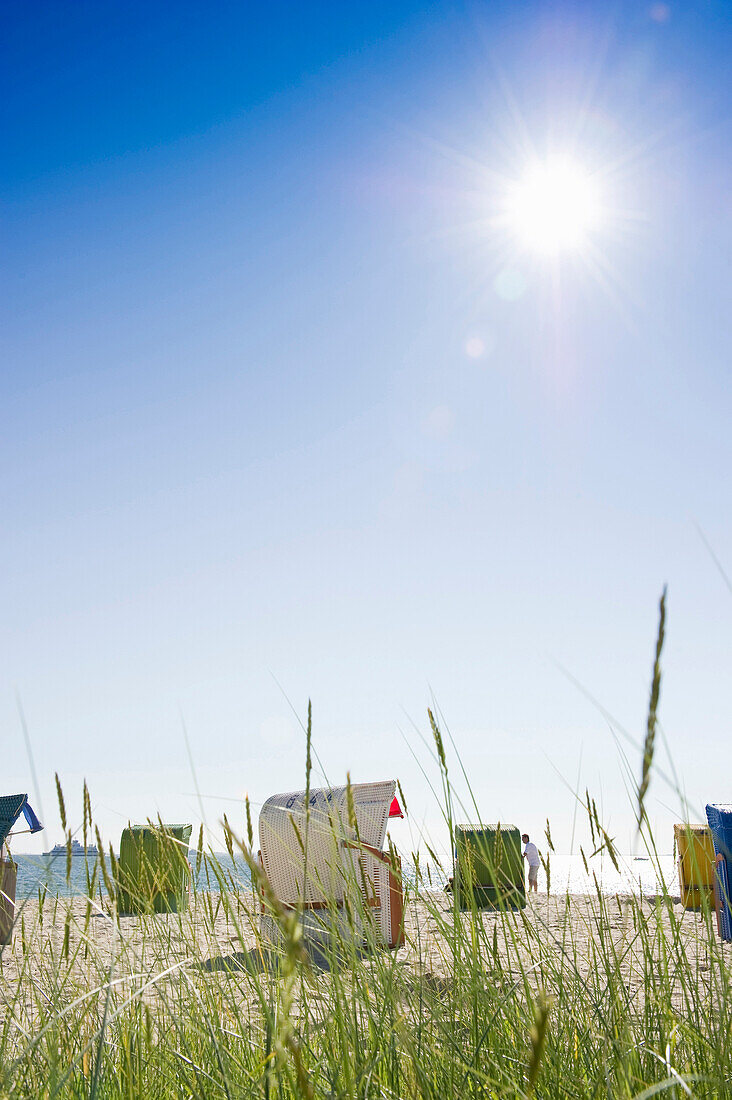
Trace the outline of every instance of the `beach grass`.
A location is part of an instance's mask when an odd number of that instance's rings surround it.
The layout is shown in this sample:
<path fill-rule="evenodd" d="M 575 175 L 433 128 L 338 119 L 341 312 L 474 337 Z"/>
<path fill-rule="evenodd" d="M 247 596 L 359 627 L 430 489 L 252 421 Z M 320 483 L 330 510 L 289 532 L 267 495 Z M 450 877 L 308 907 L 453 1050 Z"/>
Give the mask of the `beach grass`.
<path fill-rule="evenodd" d="M 18 903 L 12 941 L 0 954 L 0 1097 L 59 1098 L 313 1098 L 576 1098 L 727 1097 L 732 1095 L 732 946 L 719 940 L 713 910 L 686 911 L 668 891 L 645 807 L 652 766 L 665 616 L 665 592 L 662 598 L 641 774 L 635 788 L 638 841 L 654 865 L 660 886 L 657 894 L 606 895 L 594 874 L 595 892 L 585 896 L 557 893 L 529 897 L 527 908 L 459 909 L 456 895 L 439 888 L 452 868 L 441 867 L 435 854 L 412 853 L 413 872 L 406 881 L 405 946 L 394 952 L 378 947 L 359 881 L 353 880 L 345 915 L 317 945 L 303 938 L 299 911 L 283 908 L 254 855 L 249 800 L 243 837 L 225 821 L 228 856 L 204 851 L 202 831 L 194 863 L 207 882 L 182 912 L 120 915 L 114 882 L 119 870 L 110 851 L 89 862 L 86 898 L 46 895 Z M 455 802 L 442 730 L 432 710 L 428 712 L 444 820 L 453 850 Z M 588 792 L 583 803 L 595 851 L 582 857 L 589 872 L 605 854 L 617 868 L 619 857 Z M 91 799 L 83 788 L 83 840 L 93 833 Z M 275 923 L 276 945 L 260 931 L 263 907 Z M 306 789 L 310 789 L 311 715 L 308 711 Z M 250 867 L 252 886 L 242 886 L 237 855 Z M 550 880 L 551 829 L 547 821 L 546 879 Z M 58 784 L 59 810 L 66 830 L 66 805 Z M 71 832 L 67 829 L 67 875 L 71 869 Z M 307 859 L 309 823 L 306 817 L 302 856 Z"/>
<path fill-rule="evenodd" d="M 260 935 L 260 897 L 238 880 L 233 856 L 243 852 L 252 860 L 250 837 L 229 833 L 231 857 L 199 852 L 201 870 L 214 889 L 194 893 L 187 911 L 121 918 L 103 882 L 111 882 L 109 860 L 98 857 L 87 898 L 43 896 L 19 904 L 12 944 L 3 949 L 0 979 L 0 1095 L 4 1097 L 354 1097 L 722 1097 L 732 1094 L 731 948 L 718 940 L 713 911 L 686 912 L 663 890 L 653 897 L 591 895 L 542 895 L 524 909 L 458 910 L 453 896 L 433 887 L 436 868 L 419 870 L 407 884 L 406 946 L 391 952 L 348 935 L 333 934 L 315 955 L 302 939 L 297 913 L 280 908 L 252 859 L 254 880 L 279 925 L 278 949 Z M 592 800 L 587 801 L 593 830 L 601 828 Z M 656 852 L 645 824 L 643 836 L 651 859 Z M 449 795 L 444 748 L 439 766 Z"/>

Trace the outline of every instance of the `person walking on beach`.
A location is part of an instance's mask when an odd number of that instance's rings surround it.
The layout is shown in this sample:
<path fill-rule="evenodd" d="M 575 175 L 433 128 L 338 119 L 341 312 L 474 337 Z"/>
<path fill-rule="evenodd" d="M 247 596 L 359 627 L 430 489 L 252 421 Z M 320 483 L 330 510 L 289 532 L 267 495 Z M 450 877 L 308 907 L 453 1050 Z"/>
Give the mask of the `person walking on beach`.
<path fill-rule="evenodd" d="M 523 858 L 528 861 L 529 869 L 528 877 L 529 891 L 538 892 L 538 871 L 540 864 L 540 858 L 538 850 L 535 844 L 531 842 L 528 834 L 522 834 L 522 841 L 525 845 L 523 854 Z"/>

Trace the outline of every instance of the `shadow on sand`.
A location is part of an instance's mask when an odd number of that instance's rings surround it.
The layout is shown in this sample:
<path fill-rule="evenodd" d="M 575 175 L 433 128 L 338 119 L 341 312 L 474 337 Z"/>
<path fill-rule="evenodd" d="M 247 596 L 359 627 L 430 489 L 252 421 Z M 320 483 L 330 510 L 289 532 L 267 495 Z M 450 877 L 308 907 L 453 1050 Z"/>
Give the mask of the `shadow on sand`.
<path fill-rule="evenodd" d="M 282 965 L 282 953 L 270 948 L 253 948 L 247 951 L 235 952 L 226 956 L 216 956 L 205 960 L 197 966 L 205 972 L 217 972 L 235 973 L 245 971 L 253 974 L 266 973 L 279 973 Z M 332 953 L 319 943 L 306 939 L 302 942 L 310 962 L 315 969 L 326 972 L 331 970 L 333 962 L 337 962 Z M 358 956 L 363 957 L 364 953 L 359 951 Z"/>

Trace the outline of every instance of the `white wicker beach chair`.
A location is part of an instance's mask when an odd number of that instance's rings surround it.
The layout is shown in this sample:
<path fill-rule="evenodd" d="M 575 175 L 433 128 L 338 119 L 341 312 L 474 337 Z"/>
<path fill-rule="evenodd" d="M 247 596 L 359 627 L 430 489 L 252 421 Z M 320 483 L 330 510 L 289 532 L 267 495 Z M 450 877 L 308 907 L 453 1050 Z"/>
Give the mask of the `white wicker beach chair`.
<path fill-rule="evenodd" d="M 301 906 L 304 935 L 322 941 L 337 927 L 341 937 L 368 937 L 363 918 L 369 919 L 375 941 L 389 947 L 399 947 L 403 941 L 403 892 L 399 860 L 382 850 L 389 816 L 402 816 L 395 794 L 395 781 L 351 785 L 356 828 L 349 823 L 347 787 L 311 789 L 307 816 L 304 791 L 274 795 L 263 804 L 259 819 L 260 860 L 276 896 L 285 907 Z M 279 942 L 278 924 L 270 914 L 262 912 L 262 935 L 272 942 Z M 355 900 L 359 889 L 364 903 L 350 905 L 350 914 L 345 911 L 346 897 Z"/>

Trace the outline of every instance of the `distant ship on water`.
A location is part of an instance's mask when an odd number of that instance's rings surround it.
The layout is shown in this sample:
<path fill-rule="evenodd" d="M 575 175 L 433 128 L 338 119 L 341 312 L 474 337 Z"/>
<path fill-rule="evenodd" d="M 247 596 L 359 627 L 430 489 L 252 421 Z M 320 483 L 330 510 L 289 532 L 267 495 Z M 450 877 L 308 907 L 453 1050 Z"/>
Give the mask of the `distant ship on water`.
<path fill-rule="evenodd" d="M 90 855 L 94 856 L 98 854 L 98 848 L 90 843 L 86 848 L 75 839 L 71 840 L 71 856 L 77 856 Z M 44 856 L 65 856 L 67 853 L 67 844 L 57 844 L 49 851 L 43 853 Z"/>

